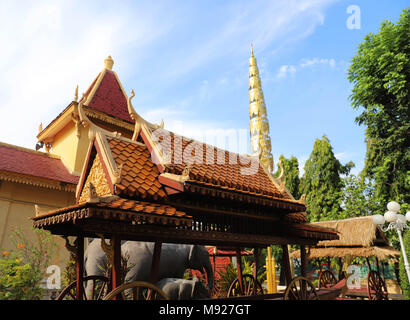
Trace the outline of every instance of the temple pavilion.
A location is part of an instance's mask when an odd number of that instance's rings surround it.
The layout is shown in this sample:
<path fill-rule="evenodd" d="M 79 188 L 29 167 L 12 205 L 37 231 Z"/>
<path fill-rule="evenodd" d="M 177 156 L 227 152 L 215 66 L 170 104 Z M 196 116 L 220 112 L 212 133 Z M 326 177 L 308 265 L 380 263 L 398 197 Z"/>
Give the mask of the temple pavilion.
<path fill-rule="evenodd" d="M 109 56 L 104 62 L 104 67 L 80 98 L 76 87 L 74 98 L 54 120 L 44 128 L 39 128 L 37 149 L 45 148 L 45 152 L 30 150 L 4 144 L 0 145 L 5 152 L 0 152 L 1 196 L 6 199 L 0 208 L 0 217 L 4 222 L 1 237 L 3 247 L 12 227 L 16 225 L 24 225 L 27 229 L 32 223 L 26 218 L 33 217 L 35 227 L 51 230 L 55 235 L 76 234 L 81 229 L 82 236 L 95 237 L 104 232 L 115 232 L 126 235 L 130 239 L 144 239 L 144 231 L 150 240 L 154 232 L 161 242 L 179 242 L 191 235 L 192 243 L 215 245 L 222 242 L 226 245 L 246 247 L 249 242 L 264 248 L 269 243 L 282 244 L 315 244 L 318 240 L 337 240 L 337 234 L 331 230 L 307 224 L 306 205 L 303 199 L 294 199 L 285 186 L 283 180 L 274 177 L 258 156 L 241 155 L 214 147 L 167 130 L 163 123 L 155 124 L 143 119 L 132 106 L 133 90 L 128 97 L 113 67 L 114 61 Z M 19 190 L 22 186 L 31 191 L 20 194 L 8 190 Z M 19 203 L 24 203 L 25 211 L 20 210 Z M 21 157 L 21 161 L 12 162 L 14 157 Z M 112 224 L 111 221 L 120 221 L 124 224 Z M 152 226 L 139 228 L 141 224 Z M 68 257 L 62 253 L 61 259 Z"/>

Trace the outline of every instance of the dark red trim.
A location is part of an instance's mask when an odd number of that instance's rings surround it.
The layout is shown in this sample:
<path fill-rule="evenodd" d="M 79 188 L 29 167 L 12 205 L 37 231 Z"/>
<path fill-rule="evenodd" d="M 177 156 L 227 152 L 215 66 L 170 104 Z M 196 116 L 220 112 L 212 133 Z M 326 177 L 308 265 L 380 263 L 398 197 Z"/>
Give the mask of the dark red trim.
<path fill-rule="evenodd" d="M 184 187 L 183 183 L 178 182 L 169 178 L 162 176 L 158 176 L 158 181 L 163 185 L 167 187 L 169 187 L 176 190 L 177 191 L 182 192 L 184 191 Z"/>
<path fill-rule="evenodd" d="M 172 188 L 170 188 L 166 186 L 164 186 L 164 189 L 167 195 L 170 195 L 180 193 L 180 191 L 178 190 L 176 190 Z"/>

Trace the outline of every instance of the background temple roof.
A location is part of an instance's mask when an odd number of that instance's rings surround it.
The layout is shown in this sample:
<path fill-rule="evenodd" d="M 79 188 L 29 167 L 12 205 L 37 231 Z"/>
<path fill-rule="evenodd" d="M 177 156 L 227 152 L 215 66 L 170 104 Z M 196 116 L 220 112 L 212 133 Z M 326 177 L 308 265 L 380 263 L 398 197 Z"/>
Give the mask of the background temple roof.
<path fill-rule="evenodd" d="M 78 177 L 70 173 L 63 164 L 59 157 L 44 153 L 4 143 L 0 143 L 0 170 L 4 171 L 49 179 L 72 184 L 77 184 L 78 180 Z"/>

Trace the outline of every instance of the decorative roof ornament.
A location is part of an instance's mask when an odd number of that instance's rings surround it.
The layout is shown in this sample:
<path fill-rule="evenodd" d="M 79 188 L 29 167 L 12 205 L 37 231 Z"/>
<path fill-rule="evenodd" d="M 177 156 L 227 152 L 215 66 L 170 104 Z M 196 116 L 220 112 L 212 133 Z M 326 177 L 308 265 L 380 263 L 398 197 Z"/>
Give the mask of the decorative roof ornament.
<path fill-rule="evenodd" d="M 250 126 L 249 124 L 250 134 L 251 154 L 254 156 L 259 156 L 262 164 L 267 168 L 270 173 L 273 171 L 273 157 L 271 153 L 271 141 L 269 135 L 269 125 L 267 116 L 266 107 L 256 60 L 253 53 L 253 47 L 251 43 L 251 56 L 249 60 L 249 108 Z"/>
<path fill-rule="evenodd" d="M 78 102 L 78 84 L 75 89 L 74 100 L 76 102 Z"/>
<path fill-rule="evenodd" d="M 280 174 L 278 178 L 280 181 L 283 181 L 284 177 L 284 169 L 281 159 L 278 163 L 278 167 L 279 166 L 281 170 Z"/>
<path fill-rule="evenodd" d="M 104 67 L 109 70 L 113 70 L 112 69 L 114 62 L 111 56 L 108 56 L 104 61 Z"/>

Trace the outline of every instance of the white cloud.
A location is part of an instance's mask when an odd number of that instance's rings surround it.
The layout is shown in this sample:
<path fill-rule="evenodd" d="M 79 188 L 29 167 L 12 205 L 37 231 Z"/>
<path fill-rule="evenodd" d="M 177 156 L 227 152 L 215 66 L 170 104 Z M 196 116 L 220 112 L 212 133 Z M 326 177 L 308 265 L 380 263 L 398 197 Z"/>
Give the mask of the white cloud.
<path fill-rule="evenodd" d="M 334 58 L 315 58 L 309 59 L 305 58 L 301 60 L 299 64 L 295 65 L 283 65 L 279 68 L 277 73 L 276 76 L 277 79 L 285 78 L 289 75 L 292 76 L 296 74 L 296 72 L 298 72 L 306 68 L 311 68 L 316 65 L 329 66 L 327 67 L 333 68 L 336 66 L 336 62 Z"/>
<path fill-rule="evenodd" d="M 294 75 L 296 72 L 296 67 L 293 65 L 282 65 L 279 69 L 277 76 L 277 78 L 284 78 L 288 76 L 289 75 Z"/>
<path fill-rule="evenodd" d="M 93 79 L 103 67 L 103 61 L 110 53 L 115 61 L 122 60 L 121 65 L 126 66 L 130 59 L 122 59 L 130 43 L 137 47 L 143 47 L 166 32 L 173 25 L 164 19 L 158 21 L 143 8 L 138 12 L 130 12 L 126 5 L 116 5 L 116 11 L 96 11 L 96 3 L 76 1 L 39 1 L 22 5 L 18 2 L 10 2 L 2 3 L 0 18 L 0 41 L 2 48 L 0 55 L 0 94 L 2 101 L 0 108 L 1 115 L 0 122 L 0 140 L 32 148 L 36 141 L 37 128 L 41 121 L 45 126 L 64 109 L 73 98 L 75 86 L 79 85 L 80 94 L 85 91 Z M 138 49 L 134 56 L 138 55 Z"/>

